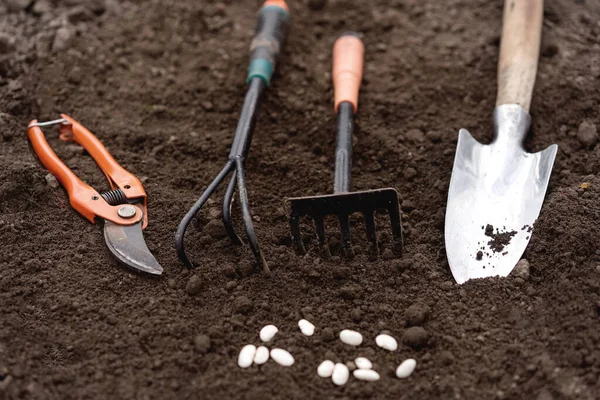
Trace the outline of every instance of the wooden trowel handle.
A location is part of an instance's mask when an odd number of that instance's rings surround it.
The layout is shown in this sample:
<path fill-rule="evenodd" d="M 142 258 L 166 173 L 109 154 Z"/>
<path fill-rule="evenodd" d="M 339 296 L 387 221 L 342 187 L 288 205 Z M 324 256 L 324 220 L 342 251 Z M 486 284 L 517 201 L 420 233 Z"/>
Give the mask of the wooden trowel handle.
<path fill-rule="evenodd" d="M 503 23 L 498 70 L 498 90 L 496 106 L 507 104 L 517 104 L 529 111 L 535 80 L 540 49 L 541 36 L 543 19 L 543 0 L 505 0 L 504 6 Z"/>

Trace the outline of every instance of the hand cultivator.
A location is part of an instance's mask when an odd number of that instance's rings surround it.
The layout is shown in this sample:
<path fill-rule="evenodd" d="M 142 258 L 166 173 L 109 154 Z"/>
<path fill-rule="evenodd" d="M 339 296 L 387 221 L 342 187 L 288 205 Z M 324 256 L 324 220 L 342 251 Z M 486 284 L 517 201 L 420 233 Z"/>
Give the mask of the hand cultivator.
<path fill-rule="evenodd" d="M 145 192 L 140 181 L 118 164 L 98 139 L 88 130 L 70 117 L 63 114 L 61 119 L 39 123 L 35 119 L 28 125 L 28 136 L 32 147 L 42 163 L 57 179 L 68 193 L 71 205 L 81 214 L 93 223 L 97 218 L 104 221 L 104 235 L 107 246 L 116 258 L 132 269 L 153 275 L 161 275 L 163 270 L 147 247 L 142 234 L 148 223 Z M 84 183 L 61 161 L 48 144 L 40 127 L 58 124 L 62 140 L 75 142 L 81 145 L 93 158 L 109 180 L 112 191 L 100 193 Z"/>
<path fill-rule="evenodd" d="M 244 163 L 250 147 L 258 104 L 262 94 L 270 82 L 276 63 L 285 40 L 289 15 L 286 3 L 282 0 L 267 0 L 259 12 L 259 21 L 250 48 L 250 63 L 247 81 L 249 85 L 227 162 L 224 167 L 180 222 L 176 234 L 176 248 L 179 259 L 188 267 L 193 267 L 184 250 L 184 236 L 188 225 L 201 208 L 226 177 L 231 173 L 231 177 L 225 193 L 223 205 L 223 221 L 228 235 L 234 244 L 241 245 L 242 241 L 235 232 L 231 219 L 231 206 L 236 186 L 239 194 L 244 224 L 250 247 L 258 263 L 262 266 L 264 273 L 269 274 L 269 268 L 261 252 L 253 226 L 246 186 Z"/>
<path fill-rule="evenodd" d="M 364 48 L 362 41 L 353 34 L 346 34 L 339 38 L 334 45 L 333 74 L 335 97 L 335 110 L 338 114 L 337 133 L 337 142 L 334 179 L 334 194 L 328 195 L 293 198 L 287 200 L 291 210 L 290 223 L 293 242 L 301 253 L 305 252 L 300 229 L 300 217 L 310 216 L 314 220 L 319 246 L 329 252 L 326 242 L 325 225 L 324 221 L 326 216 L 332 215 L 338 217 L 341 231 L 343 254 L 350 259 L 354 254 L 351 243 L 350 232 L 349 215 L 356 212 L 363 213 L 366 226 L 367 237 L 371 244 L 370 254 L 375 258 L 378 254 L 378 247 L 374 214 L 377 209 L 387 209 L 391 222 L 395 253 L 399 256 L 402 252 L 402 231 L 397 190 L 388 188 L 355 192 L 351 192 L 353 114 L 357 111 L 359 89 L 362 80 Z"/>

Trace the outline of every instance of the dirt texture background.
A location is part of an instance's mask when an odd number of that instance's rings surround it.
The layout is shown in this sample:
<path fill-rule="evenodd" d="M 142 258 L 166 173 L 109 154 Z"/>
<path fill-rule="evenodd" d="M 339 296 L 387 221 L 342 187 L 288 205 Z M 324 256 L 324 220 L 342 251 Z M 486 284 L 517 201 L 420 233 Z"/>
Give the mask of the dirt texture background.
<path fill-rule="evenodd" d="M 550 0 L 546 1 L 542 51 L 532 107 L 533 128 L 526 147 L 537 152 L 553 142 L 560 145 L 546 201 L 517 274 L 505 279 L 487 279 L 456 286 L 447 265 L 443 237 L 445 205 L 458 131 L 463 126 L 484 142 L 491 140 L 502 2 L 483 0 L 289 1 L 292 20 L 289 38 L 275 77 L 262 106 L 247 167 L 248 188 L 257 233 L 273 273 L 269 280 L 254 268 L 248 247 L 231 247 L 218 222 L 222 190 L 187 233 L 188 251 L 199 267 L 190 272 L 175 259 L 174 231 L 181 218 L 225 162 L 246 88 L 247 51 L 261 2 L 174 0 L 2 0 L 0 8 L 0 399 L 66 399 L 99 398 L 156 399 L 330 399 L 597 399 L 600 392 L 600 149 L 597 130 L 600 120 L 600 3 L 593 0 Z M 296 255 L 291 245 L 283 198 L 331 192 L 335 128 L 330 71 L 332 45 L 337 35 L 348 30 L 361 32 L 367 49 L 354 154 L 354 188 L 363 189 L 392 186 L 401 193 L 406 249 L 404 258 L 369 261 L 363 251 L 362 220 L 353 219 L 358 255 L 352 262 L 319 259 L 313 247 L 305 257 Z M 161 279 L 141 278 L 120 266 L 105 248 L 100 228 L 83 219 L 71 208 L 63 190 L 47 185 L 45 172 L 27 146 L 26 125 L 31 119 L 52 120 L 63 111 L 93 131 L 123 166 L 141 178 L 149 195 L 149 225 L 144 238 L 166 271 Z M 272 345 L 290 350 L 297 362 L 288 369 L 271 362 L 244 370 L 237 367 L 237 352 L 247 343 L 258 344 L 259 329 L 270 322 L 281 329 Z M 383 378 L 375 384 L 351 380 L 341 389 L 316 375 L 316 366 L 328 356 L 343 363 L 361 355 L 369 357 Z M 77 146 L 60 142 L 54 129 L 44 130 L 52 146 L 76 173 L 100 191 L 109 188 L 96 164 Z M 360 330 L 366 342 L 355 350 L 336 339 L 343 328 Z M 408 356 L 417 359 L 418 367 L 410 379 L 400 380 L 392 375 L 396 366 Z M 402 343 L 392 354 L 375 346 L 374 336 L 386 330 Z M 302 316 L 317 326 L 314 337 L 303 337 L 296 326 Z M 330 227 L 332 249 L 336 250 L 336 227 Z M 382 224 L 382 247 L 389 238 Z"/>

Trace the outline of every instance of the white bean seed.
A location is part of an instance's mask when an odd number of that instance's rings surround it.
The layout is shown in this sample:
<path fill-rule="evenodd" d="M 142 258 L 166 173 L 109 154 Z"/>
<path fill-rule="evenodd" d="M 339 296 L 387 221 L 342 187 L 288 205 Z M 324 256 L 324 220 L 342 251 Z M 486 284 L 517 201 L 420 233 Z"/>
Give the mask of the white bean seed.
<path fill-rule="evenodd" d="M 301 319 L 298 323 L 298 325 L 302 333 L 306 336 L 310 336 L 314 335 L 315 327 L 312 323 L 305 319 Z"/>
<path fill-rule="evenodd" d="M 259 333 L 260 339 L 264 342 L 268 342 L 272 340 L 275 335 L 278 331 L 277 327 L 273 325 L 267 325 L 261 329 L 260 334 Z"/>
<path fill-rule="evenodd" d="M 277 348 L 271 350 L 270 355 L 273 360 L 282 366 L 289 366 L 293 365 L 295 361 L 293 356 L 288 352 L 285 350 Z"/>
<path fill-rule="evenodd" d="M 390 351 L 394 351 L 398 348 L 398 344 L 396 340 L 391 336 L 386 334 L 381 334 L 377 336 L 375 340 L 377 345 L 380 347 Z"/>
<path fill-rule="evenodd" d="M 376 381 L 380 379 L 380 375 L 375 371 L 370 369 L 358 369 L 353 372 L 354 377 L 360 380 L 367 381 Z"/>
<path fill-rule="evenodd" d="M 323 378 L 327 378 L 331 377 L 335 366 L 333 362 L 329 360 L 325 360 L 318 366 L 317 371 L 318 376 Z"/>
<path fill-rule="evenodd" d="M 412 374 L 416 367 L 417 362 L 413 359 L 408 359 L 404 361 L 398 366 L 398 367 L 396 371 L 396 376 L 399 378 L 406 378 L 408 377 Z"/>
<path fill-rule="evenodd" d="M 371 369 L 372 367 L 372 363 L 367 358 L 363 357 L 358 357 L 354 361 L 358 369 Z"/>
<path fill-rule="evenodd" d="M 341 386 L 345 384 L 348 380 L 349 378 L 349 370 L 347 366 L 341 363 L 336 363 L 332 374 L 332 380 L 335 385 Z"/>
<path fill-rule="evenodd" d="M 339 335 L 341 341 L 345 343 L 350 345 L 357 346 L 361 344 L 363 340 L 362 335 L 358 332 L 350 330 L 342 330 Z"/>
<path fill-rule="evenodd" d="M 250 367 L 254 359 L 256 351 L 256 346 L 250 344 L 245 346 L 244 346 L 240 352 L 238 358 L 238 366 L 242 368 L 246 368 Z"/>
<path fill-rule="evenodd" d="M 258 365 L 261 365 L 267 362 L 269 358 L 269 350 L 266 346 L 261 346 L 256 349 L 256 352 L 254 358 L 254 363 Z"/>

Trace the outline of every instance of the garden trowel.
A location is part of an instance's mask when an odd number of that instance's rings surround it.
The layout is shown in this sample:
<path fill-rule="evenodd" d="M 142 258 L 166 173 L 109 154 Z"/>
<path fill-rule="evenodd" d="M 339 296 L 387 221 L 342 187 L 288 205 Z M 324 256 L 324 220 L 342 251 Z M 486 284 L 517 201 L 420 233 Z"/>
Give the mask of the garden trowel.
<path fill-rule="evenodd" d="M 539 54 L 543 16 L 543 0 L 505 0 L 503 25 L 498 68 L 498 91 L 494 119 L 495 139 L 487 146 L 476 141 L 466 129 L 460 129 L 454 164 L 449 189 L 445 223 L 445 245 L 450 268 L 457 283 L 461 284 L 470 279 L 497 276 L 507 276 L 513 269 L 522 255 L 530 239 L 534 224 L 540 212 L 558 147 L 554 144 L 539 153 L 528 153 L 522 145 L 532 122 L 528 112 L 533 91 Z"/>

